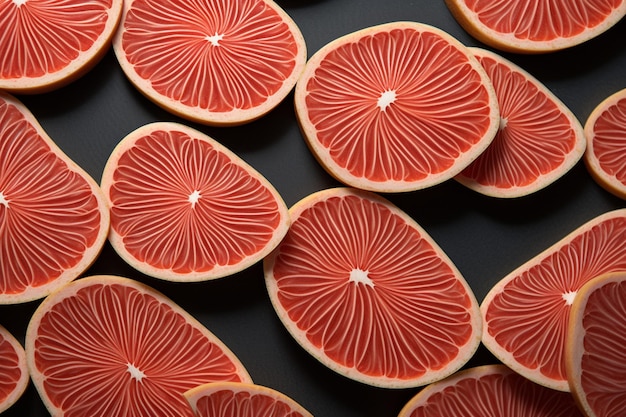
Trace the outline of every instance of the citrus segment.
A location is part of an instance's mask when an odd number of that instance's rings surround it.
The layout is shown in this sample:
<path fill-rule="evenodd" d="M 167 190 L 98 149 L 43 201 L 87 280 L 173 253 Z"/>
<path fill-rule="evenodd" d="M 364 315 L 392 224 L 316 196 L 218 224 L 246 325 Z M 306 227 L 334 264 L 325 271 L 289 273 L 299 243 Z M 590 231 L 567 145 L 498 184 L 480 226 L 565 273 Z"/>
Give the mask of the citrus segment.
<path fill-rule="evenodd" d="M 626 166 L 623 156 L 626 149 L 626 88 L 613 94 L 598 105 L 588 118 L 585 124 L 585 132 L 587 140 L 587 148 L 584 158 L 587 169 L 598 184 L 608 191 L 621 198 L 626 200 Z"/>
<path fill-rule="evenodd" d="M 29 376 L 25 356 L 24 348 L 6 328 L 0 325 L 0 413 L 11 407 L 23 394 L 29 382 Z"/>
<path fill-rule="evenodd" d="M 346 377 L 371 385 L 392 388 L 419 386 L 444 377 L 460 368 L 472 355 L 479 344 L 481 324 L 478 304 L 466 282 L 447 256 L 415 221 L 388 201 L 368 192 L 344 187 L 316 192 L 291 207 L 292 225 L 285 238 L 273 253 L 265 259 L 265 277 L 270 298 L 279 318 L 300 345 L 323 364 Z"/>
<path fill-rule="evenodd" d="M 50 413 L 56 416 L 179 416 L 192 417 L 193 413 L 181 394 L 195 386 L 214 381 L 250 382 L 250 378 L 243 366 L 230 350 L 201 324 L 166 297 L 147 286 L 129 279 L 111 276 L 91 276 L 70 283 L 44 300 L 35 312 L 28 326 L 25 345 L 28 365 L 33 382 Z"/>
<path fill-rule="evenodd" d="M 310 413 L 292 399 L 280 392 L 270 388 L 258 385 L 242 383 L 222 382 L 215 382 L 202 385 L 187 391 L 184 395 L 194 411 L 196 417 L 213 417 L 217 416 L 240 417 L 314 417 Z"/>
<path fill-rule="evenodd" d="M 519 417 L 583 417 L 570 394 L 552 390 L 532 382 L 503 365 L 484 365 L 462 371 L 442 381 L 436 382 L 425 388 L 412 398 L 399 413 L 398 417 L 439 417 L 444 416 L 467 417 L 491 417 L 496 416 Z"/>
<path fill-rule="evenodd" d="M 277 4 L 270 0 L 245 0 L 234 3 L 230 0 L 172 1 L 165 3 L 154 0 L 130 0 L 125 2 L 122 21 L 113 43 L 116 55 L 123 70 L 134 85 L 151 100 L 172 113 L 196 122 L 214 125 L 233 125 L 247 122 L 262 116 L 278 105 L 293 88 L 306 62 L 306 49 L 304 39 L 297 25 Z"/>
<path fill-rule="evenodd" d="M 115 250 L 131 265 L 142 272 L 155 277 L 175 281 L 198 281 L 221 277 L 235 273 L 259 261 L 277 245 L 287 231 L 289 224 L 288 209 L 278 193 L 263 176 L 218 142 L 198 131 L 180 124 L 163 122 L 148 124 L 132 132 L 121 141 L 111 155 L 104 169 L 101 185 L 111 209 L 111 228 L 109 239 Z"/>
<path fill-rule="evenodd" d="M 535 0 L 531 2 L 513 2 L 506 0 L 446 0 L 447 5 L 454 16 L 464 29 L 481 42 L 501 50 L 520 53 L 546 53 L 575 46 L 596 37 L 610 28 L 623 18 L 626 13 L 626 0 Z"/>
<path fill-rule="evenodd" d="M 106 240 L 109 226 L 109 216 L 107 207 L 99 187 L 91 177 L 58 148 L 26 107 L 14 97 L 0 91 L 0 200 L 0 304 L 11 304 L 25 302 L 43 297 L 56 288 L 74 279 L 89 267 L 100 252 Z"/>
<path fill-rule="evenodd" d="M 530 194 L 551 184 L 571 169 L 582 158 L 586 144 L 585 136 L 581 124 L 567 106 L 536 78 L 518 66 L 496 54 L 480 48 L 470 48 L 488 74 L 495 89 L 499 105 L 501 121 L 499 130 L 494 140 L 482 154 L 455 178 L 463 184 L 476 191 L 490 196 L 512 198 Z"/>
<path fill-rule="evenodd" d="M 499 119 L 496 97 L 488 77 L 478 62 L 466 48 L 448 34 L 431 26 L 410 22 L 394 22 L 364 29 L 344 36 L 328 44 L 315 53 L 308 62 L 295 90 L 295 103 L 298 119 L 306 140 L 313 153 L 330 174 L 345 184 L 370 191 L 397 192 L 420 189 L 445 181 L 459 172 L 486 148 L 496 134 Z"/>
<path fill-rule="evenodd" d="M 122 8 L 122 0 L 94 0 L 89 2 L 74 0 L 16 0 L 0 2 L 0 19 L 3 27 L 0 39 L 0 88 L 15 93 L 39 93 L 61 87 L 74 80 L 92 68 L 109 48 L 111 39 L 120 20 Z"/>
<path fill-rule="evenodd" d="M 573 394 L 588 417 L 606 417 L 626 415 L 626 354 L 624 350 L 626 343 L 626 272 L 615 272 L 597 277 L 583 286 L 574 300 L 567 339 L 566 359 L 568 380 Z"/>
<path fill-rule="evenodd" d="M 564 358 L 567 329 L 573 302 L 579 289 L 592 278 L 611 271 L 626 271 L 626 210 L 621 209 L 606 213 L 591 220 L 572 232 L 557 243 L 528 261 L 499 281 L 489 292 L 483 301 L 481 308 L 483 316 L 483 342 L 500 360 L 521 374 L 538 383 L 555 389 L 569 391 Z"/>

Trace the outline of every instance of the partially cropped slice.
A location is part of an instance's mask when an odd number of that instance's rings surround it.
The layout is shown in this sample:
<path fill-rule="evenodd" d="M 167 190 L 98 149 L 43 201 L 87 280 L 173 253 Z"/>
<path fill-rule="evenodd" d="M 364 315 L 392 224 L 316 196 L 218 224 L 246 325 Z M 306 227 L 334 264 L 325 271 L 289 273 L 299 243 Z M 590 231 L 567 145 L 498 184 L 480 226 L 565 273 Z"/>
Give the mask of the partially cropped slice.
<path fill-rule="evenodd" d="M 626 272 L 616 272 L 597 277 L 583 286 L 576 297 L 573 304 L 567 340 L 566 359 L 568 380 L 573 394 L 588 417 L 609 417 L 626 415 L 626 331 Z"/>
<path fill-rule="evenodd" d="M 485 297 L 481 306 L 483 317 L 483 342 L 490 351 L 504 363 L 526 377 L 538 383 L 564 392 L 569 390 L 565 364 L 565 353 L 567 330 L 573 303 L 577 293 L 586 282 L 602 274 L 615 271 L 626 271 L 626 209 L 620 209 L 603 214 L 587 222 L 541 253 L 529 260 L 497 283 Z"/>
<path fill-rule="evenodd" d="M 105 242 L 109 228 L 109 212 L 98 184 L 60 149 L 46 133 L 31 112 L 13 96 L 0 92 L 0 304 L 15 304 L 34 300 L 45 296 L 58 287 L 74 279 L 87 269 L 99 254 Z"/>
<path fill-rule="evenodd" d="M 160 293 L 145 285 L 126 278 L 111 276 L 92 276 L 72 282 L 45 299 L 35 311 L 27 329 L 25 346 L 27 360 L 32 380 L 49 412 L 55 416 L 116 416 L 137 417 L 150 416 L 193 417 L 192 411 L 182 394 L 192 388 L 206 383 L 220 381 L 251 382 L 249 375 L 237 357 L 213 334 L 184 310 Z"/>
<path fill-rule="evenodd" d="M 109 239 L 114 248 L 129 264 L 147 275 L 171 281 L 199 281 L 222 277 L 240 271 L 257 262 L 274 249 L 289 228 L 288 209 L 281 197 L 268 180 L 232 152 L 213 139 L 194 129 L 177 123 L 162 122 L 145 125 L 128 134 L 114 150 L 104 169 L 101 184 L 111 210 L 111 227 Z"/>
<path fill-rule="evenodd" d="M 519 2 L 513 2 L 509 0 L 446 0 L 447 5 L 457 20 L 466 31 L 485 44 L 504 51 L 519 53 L 546 53 L 573 47 L 596 37 L 609 29 L 622 19 L 626 12 L 626 0 L 535 0 Z"/>
<path fill-rule="evenodd" d="M 586 144 L 583 128 L 578 120 L 568 107 L 543 84 L 523 69 L 495 53 L 479 48 L 470 48 L 490 77 L 498 99 L 501 119 L 500 128 L 493 142 L 473 163 L 456 177 L 459 182 L 476 191 L 490 196 L 509 198 L 519 197 L 533 193 L 548 186 L 560 178 L 572 168 L 583 156 Z"/>
<path fill-rule="evenodd" d="M 589 172 L 599 185 L 616 196 L 626 200 L 626 161 L 624 157 L 626 153 L 626 88 L 613 94 L 600 103 L 589 116 L 585 124 L 585 132 L 587 140 L 587 149 L 584 156 L 584 161 Z"/>
<path fill-rule="evenodd" d="M 238 417 L 313 417 L 313 415 L 292 399 L 284 394 L 268 387 L 246 383 L 216 382 L 202 385 L 187 391 L 184 395 L 191 406 L 196 417 L 215 417 L 219 416 Z"/>
<path fill-rule="evenodd" d="M 0 2 L 0 22 L 2 22 L 2 35 L 0 41 L 0 88 L 15 93 L 39 93 L 59 88 L 83 75 L 95 65 L 109 48 L 111 40 L 120 20 L 123 0 L 69 0 L 39 1 L 15 0 Z"/>
<path fill-rule="evenodd" d="M 516 417 L 584 417 L 570 394 L 552 390 L 532 382 L 503 365 L 485 365 L 462 371 L 444 380 L 429 385 L 412 398 L 399 413 L 398 417 L 441 417 L 445 416 L 464 417 L 493 417 L 497 416 Z"/>
<path fill-rule="evenodd" d="M 289 332 L 302 347 L 323 364 L 342 375 L 369 385 L 390 388 L 402 388 L 420 386 L 445 377 L 459 369 L 470 359 L 480 342 L 481 322 L 478 304 L 466 281 L 443 251 L 417 223 L 390 202 L 371 192 L 348 188 L 334 188 L 317 192 L 303 199 L 290 209 L 293 223 L 284 240 L 265 261 L 265 276 L 269 295 L 277 314 Z"/>
<path fill-rule="evenodd" d="M 497 99 L 488 76 L 471 52 L 450 35 L 434 27 L 414 22 L 392 22 L 351 33 L 329 43 L 314 54 L 308 62 L 295 90 L 295 103 L 298 119 L 306 141 L 319 162 L 330 174 L 343 183 L 361 189 L 382 192 L 399 192 L 416 190 L 437 184 L 453 177 L 485 150 L 496 134 L 499 123 Z"/>
<path fill-rule="evenodd" d="M 24 349 L 20 343 L 6 328 L 0 325 L 0 413 L 8 409 L 21 397 L 28 385 L 29 381 L 29 375 L 26 363 L 25 353 Z"/>
<path fill-rule="evenodd" d="M 254 120 L 266 114 L 280 103 L 293 88 L 305 65 L 307 56 L 305 42 L 299 28 L 289 15 L 272 0 L 201 0 L 192 2 L 185 0 L 126 0 L 121 25 L 112 43 L 118 60 L 129 79 L 144 95 L 163 108 L 185 119 L 211 125 L 236 125 Z"/>

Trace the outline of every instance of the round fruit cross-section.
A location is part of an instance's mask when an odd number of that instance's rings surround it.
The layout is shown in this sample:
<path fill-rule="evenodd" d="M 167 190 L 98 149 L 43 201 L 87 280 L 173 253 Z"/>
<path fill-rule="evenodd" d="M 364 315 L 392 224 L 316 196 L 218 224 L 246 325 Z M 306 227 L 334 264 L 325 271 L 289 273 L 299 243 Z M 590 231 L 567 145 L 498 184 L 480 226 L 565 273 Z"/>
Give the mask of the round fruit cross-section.
<path fill-rule="evenodd" d="M 273 0 L 203 0 L 191 2 L 184 0 L 127 0 L 118 32 L 112 42 L 118 60 L 127 77 L 144 95 L 163 108 L 183 118 L 208 125 L 233 125 L 245 123 L 261 117 L 280 103 L 293 88 L 306 62 L 306 50 L 304 38 L 294 21 Z"/>
<path fill-rule="evenodd" d="M 196 130 L 180 124 L 164 122 L 149 124 L 139 128 L 124 138 L 112 153 L 103 172 L 101 186 L 109 203 L 111 214 L 111 228 L 109 239 L 114 248 L 131 266 L 148 275 L 171 281 L 199 281 L 221 277 L 235 273 L 259 261 L 277 245 L 289 227 L 288 210 L 280 195 L 263 176 L 218 142 Z"/>
<path fill-rule="evenodd" d="M 622 199 L 626 199 L 626 162 L 624 156 L 626 152 L 626 88 L 613 94 L 600 103 L 591 114 L 585 124 L 585 132 L 587 140 L 587 148 L 584 158 L 587 169 L 598 184 L 608 191 Z"/>
<path fill-rule="evenodd" d="M 364 29 L 344 36 L 324 46 L 309 60 L 295 90 L 295 104 L 299 121 L 306 140 L 313 153 L 330 174 L 343 183 L 361 189 L 382 192 L 402 192 L 428 187 L 452 178 L 488 147 L 497 132 L 499 120 L 496 96 L 488 76 L 470 51 L 445 32 L 424 24 L 409 22 L 394 22 Z"/>
<path fill-rule="evenodd" d="M 0 88 L 15 93 L 39 93 L 61 87 L 81 76 L 95 65 L 109 48 L 111 40 L 120 20 L 123 1 L 119 0 L 8 0 L 0 2 L 0 22 L 2 22 L 2 35 L 0 39 Z"/>
<path fill-rule="evenodd" d="M 237 358 L 219 339 L 176 304 L 148 286 L 129 279 L 112 276 L 91 276 L 70 283 L 44 300 L 35 312 L 28 326 L 25 345 L 27 362 L 33 382 L 50 413 L 56 416 L 112 416 L 123 415 L 129 417 L 158 416 L 192 417 L 193 413 L 182 394 L 190 389 L 206 383 L 218 381 L 251 382 L 249 375 Z"/>
<path fill-rule="evenodd" d="M 546 53 L 571 47 L 587 41 L 606 31 L 617 23 L 626 13 L 626 0 L 537 0 L 514 2 L 507 0 L 446 0 L 447 5 L 457 20 L 466 31 L 482 42 L 495 48 L 510 52 L 525 53 Z"/>
<path fill-rule="evenodd" d="M 74 279 L 87 269 L 99 254 L 105 242 L 109 228 L 109 212 L 98 184 L 82 169 L 60 150 L 25 106 L 15 98 L 5 93 L 0 93 L 0 304 L 12 304 L 31 301 L 45 296 L 58 287 Z"/>
<path fill-rule="evenodd" d="M 542 83 L 520 67 L 496 54 L 480 48 L 470 48 L 488 74 L 496 91 L 501 117 L 500 128 L 494 140 L 484 152 L 455 178 L 463 184 L 476 191 L 490 196 L 512 198 L 530 194 L 548 186 L 568 172 L 582 157 L 586 146 L 586 141 L 583 129 L 579 121 L 566 105 L 551 92 Z"/>
<path fill-rule="evenodd" d="M 602 274 L 615 271 L 626 271 L 626 209 L 606 213 L 589 221 L 575 230 L 558 242 L 522 265 L 498 282 L 487 294 L 481 306 L 483 317 L 483 341 L 486 347 L 504 363 L 529 379 L 551 388 L 564 391 L 569 391 L 565 360 L 566 334 L 573 302 L 577 293 L 586 282 Z"/>
<path fill-rule="evenodd" d="M 0 325 L 0 413 L 11 407 L 22 395 L 28 385 L 29 379 L 29 375 L 26 363 L 24 348 L 6 328 Z"/>
<path fill-rule="evenodd" d="M 473 354 L 480 342 L 481 320 L 477 301 L 461 274 L 428 234 L 410 217 L 388 201 L 370 192 L 347 188 L 336 188 L 317 192 L 305 198 L 291 208 L 292 225 L 286 237 L 272 254 L 265 259 L 265 277 L 270 298 L 279 318 L 298 343 L 324 365 L 347 377 L 370 385 L 389 388 L 403 388 L 424 385 L 449 375 L 465 364 Z"/>

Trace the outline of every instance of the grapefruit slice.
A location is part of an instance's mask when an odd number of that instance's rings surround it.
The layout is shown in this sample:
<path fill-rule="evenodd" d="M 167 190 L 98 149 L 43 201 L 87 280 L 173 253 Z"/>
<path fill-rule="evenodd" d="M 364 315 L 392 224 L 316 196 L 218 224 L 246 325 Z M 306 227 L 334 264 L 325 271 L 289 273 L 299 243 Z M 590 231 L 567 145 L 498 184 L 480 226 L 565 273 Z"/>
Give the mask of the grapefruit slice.
<path fill-rule="evenodd" d="M 145 125 L 126 136 L 113 151 L 104 169 L 101 184 L 111 211 L 111 227 L 109 239 L 113 247 L 131 266 L 148 275 L 170 281 L 200 281 L 226 276 L 242 270 L 259 261 L 275 247 L 285 234 L 289 226 L 288 210 L 283 200 L 267 179 L 222 145 L 199 131 L 177 123 L 163 122 Z"/>
<path fill-rule="evenodd" d="M 24 348 L 6 328 L 0 325 L 0 413 L 11 407 L 22 395 L 28 386 L 29 380 L 29 375 L 26 363 Z"/>
<path fill-rule="evenodd" d="M 626 415 L 626 354 L 624 348 L 626 344 L 626 272 L 615 272 L 600 276 L 590 281 L 581 288 L 573 303 L 567 339 L 566 359 L 568 380 L 573 394 L 588 417 L 606 417 Z"/>
<path fill-rule="evenodd" d="M 222 382 L 215 382 L 202 385 L 187 391 L 184 395 L 191 406 L 196 417 L 214 417 L 218 416 L 239 417 L 313 417 L 313 415 L 292 399 L 279 391 L 263 386 L 246 383 Z"/>
<path fill-rule="evenodd" d="M 182 394 L 192 388 L 205 383 L 219 381 L 251 382 L 248 373 L 237 358 L 219 339 L 187 313 L 162 294 L 143 284 L 126 278 L 111 276 L 92 276 L 69 283 L 45 299 L 36 310 L 27 328 L 25 350 L 31 378 L 45 405 L 53 416 L 177 416 L 192 417 L 193 413 Z"/>
<path fill-rule="evenodd" d="M 587 140 L 587 149 L 584 156 L 584 161 L 588 170 L 597 183 L 608 191 L 622 199 L 626 199 L 626 165 L 623 158 L 626 147 L 626 88 L 613 94 L 600 103 L 589 116 L 585 124 L 585 132 Z"/>
<path fill-rule="evenodd" d="M 122 10 L 122 0 L 95 0 L 91 1 L 67 0 L 46 1 L 40 0 L 15 0 L 0 2 L 0 19 L 3 27 L 0 39 L 0 88 L 15 93 L 39 93 L 59 88 L 73 81 L 91 69 L 101 58 L 109 48 L 111 39 L 118 25 Z"/>
<path fill-rule="evenodd" d="M 285 238 L 273 253 L 265 259 L 265 277 L 270 298 L 279 318 L 297 342 L 324 365 L 344 376 L 369 385 L 388 388 L 403 388 L 423 385 L 451 374 L 467 362 L 480 343 L 481 320 L 478 304 L 469 286 L 448 257 L 416 222 L 390 202 L 370 192 L 342 187 L 317 192 L 303 199 L 290 209 L 293 223 Z"/>
<path fill-rule="evenodd" d="M 56 146 L 27 108 L 13 96 L 0 92 L 0 198 L 0 304 L 15 304 L 34 300 L 45 296 L 58 287 L 74 279 L 88 268 L 100 252 L 106 240 L 109 227 L 109 213 L 101 190 L 93 179 Z"/>
<path fill-rule="evenodd" d="M 168 111 L 191 121 L 212 125 L 237 125 L 259 118 L 277 106 L 293 88 L 306 62 L 306 48 L 304 39 L 296 23 L 273 0 L 239 0 L 234 7 L 232 1 L 218 0 L 185 1 L 127 0 L 125 4 L 121 25 L 113 41 L 114 51 L 123 70 L 129 79 L 147 98 Z"/>
<path fill-rule="evenodd" d="M 501 117 L 500 128 L 494 140 L 482 154 L 456 177 L 459 182 L 476 191 L 489 196 L 511 198 L 528 195 L 546 187 L 564 175 L 582 158 L 586 145 L 586 140 L 582 126 L 576 117 L 563 102 L 538 80 L 517 65 L 492 52 L 478 48 L 470 48 L 488 74 L 496 91 Z"/>
<path fill-rule="evenodd" d="M 425 388 L 412 398 L 399 413 L 398 417 L 439 417 L 444 416 L 467 417 L 491 417 L 495 416 L 518 417 L 583 417 L 571 395 L 567 393 L 552 390 L 532 382 L 503 365 L 498 364 L 475 367 L 460 372 L 442 381 L 436 382 Z"/>
<path fill-rule="evenodd" d="M 488 76 L 469 50 L 448 34 L 431 26 L 412 22 L 394 22 L 360 30 L 330 42 L 311 57 L 295 89 L 295 104 L 298 118 L 305 140 L 320 163 L 333 176 L 344 184 L 371 191 L 386 192 L 412 191 L 434 185 L 453 177 L 485 150 L 497 132 L 499 120 L 496 96 Z"/>
<path fill-rule="evenodd" d="M 586 0 L 535 0 L 531 2 L 512 2 L 508 0 L 446 0 L 446 4 L 459 23 L 468 33 L 489 46 L 505 51 L 519 53 L 547 53 L 572 47 L 596 37 L 616 24 L 626 13 L 626 0 L 596 0 L 591 2 Z"/>
<path fill-rule="evenodd" d="M 564 391 L 569 390 L 565 365 L 566 334 L 573 302 L 577 293 L 586 282 L 602 274 L 614 271 L 626 271 L 626 208 L 603 214 L 589 221 L 500 280 L 489 292 L 484 299 L 481 306 L 483 317 L 483 341 L 486 347 L 505 364 L 533 381 L 551 388 Z"/>

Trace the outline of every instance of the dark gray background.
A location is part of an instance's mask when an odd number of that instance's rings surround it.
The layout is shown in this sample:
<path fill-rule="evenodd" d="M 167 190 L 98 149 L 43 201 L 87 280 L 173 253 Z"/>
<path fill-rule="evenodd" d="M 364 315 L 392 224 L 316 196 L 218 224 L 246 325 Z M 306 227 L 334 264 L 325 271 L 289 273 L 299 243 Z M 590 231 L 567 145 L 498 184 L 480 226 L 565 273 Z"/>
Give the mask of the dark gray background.
<path fill-rule="evenodd" d="M 205 132 L 235 152 L 270 180 L 290 206 L 310 193 L 338 184 L 319 166 L 306 147 L 296 122 L 291 95 L 277 108 L 262 119 L 241 127 L 213 128 L 185 122 L 165 112 L 146 99 L 131 86 L 120 69 L 113 53 L 109 51 L 102 61 L 87 75 L 61 90 L 36 96 L 18 96 L 31 110 L 54 141 L 74 160 L 99 182 L 107 157 L 121 138 L 143 124 L 155 121 L 180 121 Z M 370 387 L 347 379 L 329 370 L 305 353 L 288 334 L 273 311 L 265 290 L 261 265 L 256 265 L 236 275 L 210 282 L 187 284 L 168 283 L 141 275 L 125 264 L 107 244 L 98 260 L 84 275 L 115 274 L 140 280 L 163 292 L 201 321 L 238 355 L 256 383 L 282 391 L 300 403 L 317 417 L 394 417 L 417 389 L 391 390 Z M 421 224 L 448 254 L 465 276 L 480 302 L 492 285 L 513 269 L 591 218 L 625 204 L 596 185 L 580 162 L 574 169 L 553 185 L 535 194 L 515 200 L 499 200 L 479 195 L 452 181 L 422 191 L 386 196 Z M 547 55 L 529 56 L 503 54 L 546 84 L 584 122 L 592 110 L 602 99 L 626 86 L 626 20 L 602 36 L 572 49 Z M 469 46 L 482 46 L 464 32 L 452 17 L 442 0 L 284 0 L 278 2 L 300 26 L 306 40 L 309 56 L 328 42 L 344 34 L 376 24 L 399 20 L 411 20 L 430 24 L 448 32 Z M 0 322 L 22 341 L 29 318 L 38 301 L 21 305 L 0 306 Z M 17 404 L 6 412 L 6 416 L 48 416 L 32 384 Z M 468 366 L 496 362 L 482 346 Z"/>

